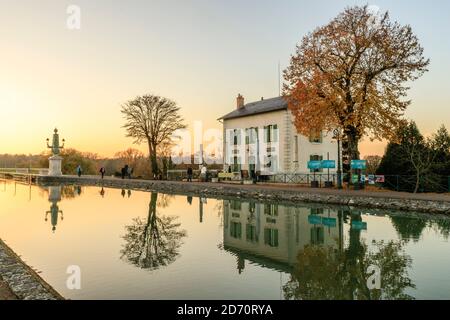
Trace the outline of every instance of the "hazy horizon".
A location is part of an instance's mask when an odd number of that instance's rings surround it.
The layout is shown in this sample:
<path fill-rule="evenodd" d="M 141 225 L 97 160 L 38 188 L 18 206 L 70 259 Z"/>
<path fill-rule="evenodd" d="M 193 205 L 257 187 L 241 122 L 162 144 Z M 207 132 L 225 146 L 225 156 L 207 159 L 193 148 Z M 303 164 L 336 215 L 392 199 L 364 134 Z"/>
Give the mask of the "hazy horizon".
<path fill-rule="evenodd" d="M 132 139 L 126 138 L 120 108 L 121 104 L 139 95 L 150 93 L 167 97 L 177 102 L 188 126 L 192 129 L 194 121 L 202 121 L 204 129 L 222 127 L 216 119 L 234 109 L 236 94 L 241 93 L 247 102 L 278 96 L 278 62 L 285 69 L 296 45 L 304 35 L 327 22 L 348 6 L 356 4 L 364 5 L 368 1 L 255 1 L 133 1 L 89 1 L 85 0 L 61 1 L 14 1 L 0 0 L 0 16 L 3 26 L 0 31 L 2 37 L 0 67 L 0 104 L 2 120 L 0 127 L 0 154 L 38 154 L 46 150 L 45 139 L 50 138 L 54 128 L 58 128 L 68 147 L 110 158 L 118 151 L 137 146 L 132 144 Z M 450 1 L 422 2 L 401 0 L 368 2 L 384 11 L 389 10 L 392 19 L 412 26 L 425 50 L 424 55 L 431 59 L 430 71 L 412 84 L 408 97 L 413 100 L 405 116 L 416 121 L 423 134 L 430 135 L 442 124 L 450 129 L 450 92 L 447 88 L 447 76 L 450 72 L 450 41 L 441 35 L 450 28 Z M 72 4 L 81 7 L 81 30 L 66 29 L 67 7 Z M 385 143 L 371 142 L 367 140 L 361 144 L 361 155 L 383 154 Z M 145 144 L 137 148 L 147 153 Z"/>

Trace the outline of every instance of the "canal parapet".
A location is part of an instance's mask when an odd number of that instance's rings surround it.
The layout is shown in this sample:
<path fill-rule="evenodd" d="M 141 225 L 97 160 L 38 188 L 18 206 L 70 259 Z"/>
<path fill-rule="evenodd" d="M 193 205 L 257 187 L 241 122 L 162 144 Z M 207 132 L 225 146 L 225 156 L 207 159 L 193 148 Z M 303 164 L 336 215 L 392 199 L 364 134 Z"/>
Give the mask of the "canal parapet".
<path fill-rule="evenodd" d="M 36 180 L 42 184 L 74 184 L 138 190 L 185 195 L 196 195 L 205 197 L 255 199 L 261 201 L 273 201 L 302 203 L 317 203 L 374 209 L 386 209 L 400 211 L 409 211 L 440 214 L 450 215 L 450 196 L 446 194 L 413 194 L 390 191 L 375 192 L 365 191 L 327 189 L 313 189 L 301 187 L 264 185 L 246 185 L 222 183 L 183 182 L 175 181 L 149 180 L 106 178 L 102 180 L 96 176 L 61 176 L 57 177 L 41 176 Z"/>
<path fill-rule="evenodd" d="M 0 276 L 12 292 L 18 299 L 25 300 L 63 300 L 64 298 L 41 278 L 35 271 L 28 266 L 0 239 Z"/>

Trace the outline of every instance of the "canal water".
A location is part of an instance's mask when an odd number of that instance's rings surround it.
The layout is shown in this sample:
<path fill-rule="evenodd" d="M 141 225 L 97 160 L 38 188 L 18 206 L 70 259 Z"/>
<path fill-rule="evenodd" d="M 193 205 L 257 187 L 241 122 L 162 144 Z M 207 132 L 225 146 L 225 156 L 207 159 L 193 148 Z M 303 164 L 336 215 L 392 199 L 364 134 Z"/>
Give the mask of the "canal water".
<path fill-rule="evenodd" d="M 66 298 L 75 299 L 450 299 L 450 220 L 445 218 L 427 218 L 421 215 L 408 215 L 396 213 L 301 204 L 293 206 L 280 203 L 261 203 L 257 201 L 222 200 L 95 187 L 58 186 L 48 187 L 29 186 L 9 181 L 0 181 L 0 237 L 51 285 Z M 73 272 L 80 271 L 80 289 L 74 289 Z"/>

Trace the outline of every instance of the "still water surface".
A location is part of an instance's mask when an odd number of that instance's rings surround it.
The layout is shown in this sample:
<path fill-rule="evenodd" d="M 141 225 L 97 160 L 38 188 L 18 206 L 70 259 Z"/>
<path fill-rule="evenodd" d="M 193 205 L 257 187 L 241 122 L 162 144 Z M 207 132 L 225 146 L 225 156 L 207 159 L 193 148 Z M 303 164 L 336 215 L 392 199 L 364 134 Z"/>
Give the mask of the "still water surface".
<path fill-rule="evenodd" d="M 210 199 L 95 187 L 45 187 L 30 186 L 0 180 L 0 237 L 64 297 L 72 299 L 376 299 L 450 299 L 450 220 L 443 218 L 408 217 L 390 212 L 376 213 L 369 210 L 351 210 L 347 208 L 328 208 L 315 205 L 288 205 L 247 201 Z M 67 268 L 72 265 L 81 267 L 81 290 L 67 289 Z M 375 265 L 381 269 L 381 290 L 367 288 L 368 268 Z"/>

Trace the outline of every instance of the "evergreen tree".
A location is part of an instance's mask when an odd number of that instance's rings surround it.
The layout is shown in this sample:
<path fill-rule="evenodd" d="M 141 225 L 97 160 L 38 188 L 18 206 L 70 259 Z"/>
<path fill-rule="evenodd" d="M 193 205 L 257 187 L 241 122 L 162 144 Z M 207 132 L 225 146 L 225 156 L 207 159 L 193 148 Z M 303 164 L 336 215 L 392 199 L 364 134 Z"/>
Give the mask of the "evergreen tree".
<path fill-rule="evenodd" d="M 432 167 L 432 171 L 438 178 L 438 182 L 440 191 L 448 191 L 450 186 L 450 148 L 450 135 L 444 125 L 441 125 L 437 132 L 433 136 L 433 144 L 435 149 L 437 153 L 436 157 L 435 162 Z"/>
<path fill-rule="evenodd" d="M 450 135 L 443 125 L 430 139 L 425 139 L 420 132 L 415 122 L 412 121 L 407 123 L 398 130 L 396 140 L 390 142 L 387 147 L 376 174 L 382 174 L 386 175 L 386 181 L 385 186 L 393 190 L 413 192 L 444 192 L 448 190 L 448 177 L 450 174 Z"/>

